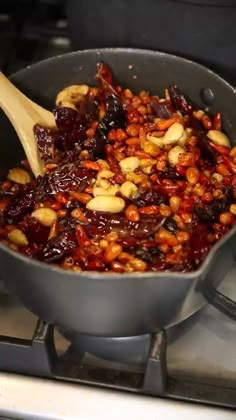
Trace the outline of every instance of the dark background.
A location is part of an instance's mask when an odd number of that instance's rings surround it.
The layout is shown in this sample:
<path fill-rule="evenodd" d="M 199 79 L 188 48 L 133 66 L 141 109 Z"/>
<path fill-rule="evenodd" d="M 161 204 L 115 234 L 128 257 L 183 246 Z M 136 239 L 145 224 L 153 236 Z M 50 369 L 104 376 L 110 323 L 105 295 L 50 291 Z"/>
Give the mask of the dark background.
<path fill-rule="evenodd" d="M 236 0 L 6 0 L 0 0 L 0 67 L 6 74 L 10 74 L 34 62 L 49 57 L 78 49 L 109 47 L 134 47 L 160 50 L 184 56 L 206 65 L 219 73 L 229 81 L 236 85 Z"/>
<path fill-rule="evenodd" d="M 68 35 L 68 28 L 66 16 L 66 2 L 59 0 L 0 0 L 0 67 L 6 74 L 10 74 L 32 63 L 42 59 L 67 52 L 71 50 L 70 41 Z"/>

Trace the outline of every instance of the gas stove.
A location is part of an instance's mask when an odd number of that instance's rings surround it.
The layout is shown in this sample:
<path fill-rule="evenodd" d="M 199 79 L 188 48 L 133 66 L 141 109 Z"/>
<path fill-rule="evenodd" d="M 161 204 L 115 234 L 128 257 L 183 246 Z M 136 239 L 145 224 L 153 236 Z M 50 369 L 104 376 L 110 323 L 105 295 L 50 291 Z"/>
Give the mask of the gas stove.
<path fill-rule="evenodd" d="M 162 418 L 165 414 L 172 418 L 189 418 L 189 416 L 207 419 L 235 419 L 236 399 L 236 324 L 215 309 L 207 305 L 201 311 L 177 326 L 150 336 L 123 338 L 103 338 L 80 336 L 72 344 L 56 329 L 40 320 L 22 306 L 17 298 L 9 294 L 3 288 L 0 297 L 0 414 L 9 418 L 40 419 L 68 419 L 127 418 L 125 413 L 131 413 L 131 418 Z M 222 292 L 236 299 L 235 279 L 236 275 L 236 263 L 234 268 L 228 273 L 221 287 Z M 107 403 L 114 414 L 110 414 Z"/>

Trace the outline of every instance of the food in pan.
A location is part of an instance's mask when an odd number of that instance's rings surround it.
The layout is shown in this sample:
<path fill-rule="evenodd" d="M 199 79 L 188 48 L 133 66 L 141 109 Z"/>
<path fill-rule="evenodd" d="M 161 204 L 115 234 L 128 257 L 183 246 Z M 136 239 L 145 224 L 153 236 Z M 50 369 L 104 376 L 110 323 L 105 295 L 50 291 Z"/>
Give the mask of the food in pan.
<path fill-rule="evenodd" d="M 7 178 L 0 184 L 0 240 L 14 250 L 29 257 L 75 271 L 127 272 L 164 271 L 184 272 L 196 270 L 203 261 L 211 248 L 236 222 L 236 147 L 232 148 L 228 137 L 222 130 L 221 116 L 219 112 L 212 116 L 197 107 L 174 85 L 166 89 L 162 98 L 143 90 L 137 95 L 128 88 L 114 85 L 111 69 L 105 63 L 97 63 L 98 88 L 85 85 L 75 85 L 64 88 L 57 96 L 54 112 L 56 127 L 51 129 L 38 125 L 33 129 L 44 166 L 45 176 L 34 179 L 25 160 L 20 166 L 9 170 Z"/>

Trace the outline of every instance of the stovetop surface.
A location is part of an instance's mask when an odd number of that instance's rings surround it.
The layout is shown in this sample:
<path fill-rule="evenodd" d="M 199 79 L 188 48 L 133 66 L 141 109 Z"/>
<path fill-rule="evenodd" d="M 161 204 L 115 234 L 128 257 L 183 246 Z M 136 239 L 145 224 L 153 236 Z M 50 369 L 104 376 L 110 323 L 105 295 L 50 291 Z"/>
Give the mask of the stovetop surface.
<path fill-rule="evenodd" d="M 202 384 L 208 384 L 235 389 L 235 404 L 236 402 L 236 323 L 208 305 L 205 305 L 201 311 L 175 327 L 170 328 L 166 333 L 167 337 L 166 366 L 168 376 L 186 381 L 196 381 Z M 38 320 L 33 314 L 23 307 L 17 298 L 3 291 L 0 295 L 0 337 L 8 337 L 32 340 Z M 93 355 L 93 350 L 88 354 L 85 347 L 86 363 L 83 359 L 83 363 L 99 367 L 105 366 L 106 368 L 118 370 L 121 368 L 118 362 L 102 361 L 97 356 L 96 351 Z M 236 263 L 231 271 L 227 274 L 223 282 L 220 290 L 235 299 L 236 295 L 235 281 L 236 275 Z M 55 346 L 58 356 L 67 355 L 70 344 L 58 331 L 54 331 L 54 336 Z M 127 370 L 138 370 L 143 369 L 143 358 L 141 364 L 137 360 L 129 362 L 131 366 L 126 365 Z M 150 343 L 150 336 L 143 336 L 141 339 L 141 347 L 142 351 L 149 349 Z M 74 349 L 74 355 L 78 350 L 78 363 L 80 363 L 79 348 Z M 140 342 L 134 341 L 134 346 L 140 345 Z M 76 376 L 73 372 L 73 377 Z"/>
<path fill-rule="evenodd" d="M 236 387 L 236 323 L 210 306 L 206 305 L 201 311 L 177 326 L 170 329 L 167 333 L 168 342 L 167 351 L 167 365 L 168 373 L 173 377 L 182 377 L 194 379 L 200 379 L 204 382 L 232 383 Z M 0 297 L 0 336 L 14 337 L 31 340 L 37 323 L 37 317 L 22 306 L 18 299 L 10 295 L 2 294 Z M 59 332 L 55 331 L 55 344 L 58 354 L 61 355 L 68 349 L 69 343 Z"/>
<path fill-rule="evenodd" d="M 0 361 L 0 400 L 0 414 L 8 418 L 61 420 L 62 419 L 110 419 L 109 409 L 103 410 L 104 405 L 110 400 L 110 409 L 114 410 L 113 419 L 124 418 L 127 412 L 137 420 L 147 418 L 167 418 L 186 420 L 197 418 L 207 420 L 235 419 L 236 398 L 236 324 L 212 307 L 206 305 L 201 311 L 179 325 L 168 330 L 166 334 L 167 339 L 166 356 L 164 354 L 164 372 L 159 350 L 155 354 L 156 341 L 145 367 L 142 363 L 127 364 L 100 359 L 95 355 L 86 353 L 82 356 L 58 331 L 54 331 L 55 346 L 59 362 L 56 367 L 49 363 L 50 373 L 41 372 L 40 363 L 36 363 L 36 375 L 15 375 L 13 370 L 4 368 L 4 361 Z M 1 355 L 1 340 L 8 336 L 7 343 L 14 343 L 16 338 L 23 339 L 21 349 L 36 345 L 41 356 L 44 349 L 44 333 L 51 327 L 41 325 L 37 337 L 35 337 L 36 326 L 40 324 L 37 318 L 22 305 L 17 298 L 6 292 L 0 281 L 0 351 Z M 236 264 L 222 282 L 221 291 L 235 299 L 236 295 L 235 281 L 236 275 Z M 142 348 L 147 349 L 150 345 L 150 336 L 143 336 Z M 163 384 L 158 377 L 163 374 Z M 159 383 L 154 392 L 152 386 Z M 165 381 L 165 369 L 168 377 Z M 154 395 L 155 400 L 147 395 Z M 148 368 L 151 374 L 147 375 Z M 31 393 L 31 398 L 26 397 Z M 196 402 L 201 404 L 190 404 Z M 125 393 L 120 391 L 130 391 Z"/>

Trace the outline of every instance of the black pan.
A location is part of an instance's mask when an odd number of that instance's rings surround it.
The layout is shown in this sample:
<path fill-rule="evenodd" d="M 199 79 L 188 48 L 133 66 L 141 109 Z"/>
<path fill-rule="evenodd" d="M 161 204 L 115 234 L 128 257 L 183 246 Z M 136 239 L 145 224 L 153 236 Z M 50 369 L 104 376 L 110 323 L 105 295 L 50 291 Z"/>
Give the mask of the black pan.
<path fill-rule="evenodd" d="M 45 321 L 56 325 L 70 333 L 81 333 L 107 337 L 119 337 L 139 335 L 156 331 L 160 328 L 166 328 L 185 319 L 200 309 L 207 300 L 236 320 L 236 304 L 215 290 L 235 260 L 236 250 L 236 231 L 234 227 L 229 234 L 214 247 L 199 270 L 187 274 L 176 273 L 144 273 L 124 274 L 76 273 L 61 270 L 16 254 L 0 244 L 0 260 L 2 274 L 7 287 L 20 297 L 25 306 Z M 107 49 L 99 50 L 82 51 L 50 59 L 34 65 L 12 76 L 12 81 L 30 97 L 44 106 L 52 107 L 57 93 L 67 85 L 78 83 L 94 84 L 94 77 L 97 61 L 103 60 L 111 66 L 119 83 L 137 91 L 143 89 L 162 93 L 164 88 L 171 84 L 176 83 L 201 107 L 208 105 L 212 113 L 222 109 L 224 127 L 230 138 L 236 141 L 236 91 L 218 76 L 202 66 L 178 57 L 162 53 L 142 50 Z M 0 113 L 0 166 L 3 171 L 20 161 L 22 153 L 15 134 L 5 116 Z"/>

